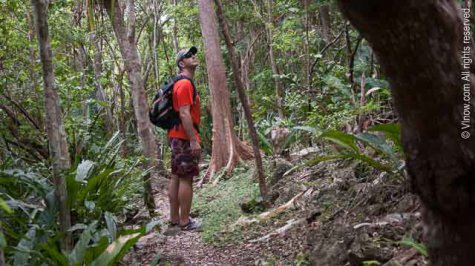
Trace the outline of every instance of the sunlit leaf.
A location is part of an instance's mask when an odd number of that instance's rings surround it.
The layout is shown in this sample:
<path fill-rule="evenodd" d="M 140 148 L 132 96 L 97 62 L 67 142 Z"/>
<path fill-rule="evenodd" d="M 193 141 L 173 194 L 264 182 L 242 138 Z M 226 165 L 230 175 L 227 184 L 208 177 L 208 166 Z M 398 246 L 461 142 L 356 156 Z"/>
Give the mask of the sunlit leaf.
<path fill-rule="evenodd" d="M 122 249 L 127 248 L 138 240 L 140 233 L 136 233 L 132 234 L 119 237 L 117 240 L 110 244 L 102 254 L 96 259 L 92 262 L 91 266 L 102 266 L 109 265 L 119 258 L 118 257 L 122 250 Z"/>
<path fill-rule="evenodd" d="M 82 161 L 78 166 L 76 171 L 76 175 L 75 179 L 76 181 L 85 183 L 85 180 L 89 177 L 89 173 L 90 173 L 94 166 L 94 162 L 93 162 L 89 160 L 84 160 L 86 161 Z"/>

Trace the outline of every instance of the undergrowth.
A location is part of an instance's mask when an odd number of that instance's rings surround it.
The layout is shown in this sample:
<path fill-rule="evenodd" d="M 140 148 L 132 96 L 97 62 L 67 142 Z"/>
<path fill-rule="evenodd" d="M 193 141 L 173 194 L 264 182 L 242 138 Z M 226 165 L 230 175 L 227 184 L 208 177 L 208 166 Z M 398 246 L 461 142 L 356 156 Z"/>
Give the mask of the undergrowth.
<path fill-rule="evenodd" d="M 221 180 L 217 185 L 208 184 L 197 192 L 194 199 L 193 210 L 199 215 L 202 222 L 202 238 L 206 243 L 218 246 L 222 244 L 232 242 L 240 239 L 240 233 L 238 228 L 230 230 L 232 224 L 243 214 L 239 206 L 239 202 L 259 197 L 259 191 L 258 186 L 253 176 L 254 168 L 242 165 L 236 167 L 231 176 L 226 180 Z"/>

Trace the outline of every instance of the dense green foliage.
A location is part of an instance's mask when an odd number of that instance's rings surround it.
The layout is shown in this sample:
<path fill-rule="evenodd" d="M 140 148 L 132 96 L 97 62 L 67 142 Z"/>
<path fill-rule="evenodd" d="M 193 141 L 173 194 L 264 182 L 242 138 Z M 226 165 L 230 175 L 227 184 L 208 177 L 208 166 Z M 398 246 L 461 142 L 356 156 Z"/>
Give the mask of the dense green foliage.
<path fill-rule="evenodd" d="M 71 265 L 94 264 L 94 259 L 101 260 L 113 261 L 145 232 L 145 228 L 137 231 L 128 231 L 118 228 L 118 222 L 124 222 L 127 217 L 131 203 L 140 199 L 140 177 L 143 173 L 137 172 L 137 162 L 128 162 L 117 157 L 122 142 L 116 135 L 108 143 L 89 158 L 94 160 L 83 160 L 75 165 L 67 175 L 69 198 L 69 203 L 74 224 L 71 230 L 77 239 L 77 243 L 71 253 L 66 255 L 61 253 L 57 242 L 62 236 L 56 224 L 58 203 L 54 197 L 54 192 L 47 169 L 43 168 L 25 170 L 16 168 L 5 169 L 0 172 L 0 195 L 8 200 L 9 208 L 2 216 L 3 228 L 8 246 L 5 250 L 13 265 L 39 265 L 43 262 L 47 262 L 51 265 Z M 117 255 L 101 255 L 109 245 L 114 245 Z"/>

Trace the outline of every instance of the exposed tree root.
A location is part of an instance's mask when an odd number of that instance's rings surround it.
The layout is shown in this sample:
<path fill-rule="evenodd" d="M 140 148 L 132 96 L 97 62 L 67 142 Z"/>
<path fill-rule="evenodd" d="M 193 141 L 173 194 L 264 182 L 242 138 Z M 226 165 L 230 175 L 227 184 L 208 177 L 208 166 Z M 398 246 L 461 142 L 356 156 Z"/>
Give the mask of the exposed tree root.
<path fill-rule="evenodd" d="M 296 200 L 297 200 L 305 194 L 306 195 L 310 194 L 313 190 L 309 189 L 298 194 L 286 203 L 273 209 L 266 212 L 260 214 L 255 218 L 250 218 L 242 216 L 238 220 L 233 226 L 240 225 L 240 226 L 244 226 L 257 222 L 262 222 L 270 219 L 295 206 Z"/>
<path fill-rule="evenodd" d="M 251 243 L 259 242 L 268 240 L 270 237 L 278 235 L 282 235 L 284 234 L 290 229 L 294 226 L 297 225 L 301 224 L 306 222 L 306 219 L 301 219 L 295 220 L 297 219 L 292 219 L 286 222 L 288 223 L 285 226 L 281 227 L 266 235 L 257 239 L 249 241 Z"/>

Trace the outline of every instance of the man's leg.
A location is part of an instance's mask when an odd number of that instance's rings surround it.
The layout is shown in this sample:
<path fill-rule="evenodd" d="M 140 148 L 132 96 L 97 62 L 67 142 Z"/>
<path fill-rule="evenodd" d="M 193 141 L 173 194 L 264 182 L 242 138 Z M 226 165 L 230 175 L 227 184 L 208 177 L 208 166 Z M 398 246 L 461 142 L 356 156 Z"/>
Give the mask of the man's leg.
<path fill-rule="evenodd" d="M 193 178 L 189 177 L 180 177 L 179 180 L 179 190 L 178 194 L 180 210 L 180 225 L 184 226 L 185 225 L 189 222 L 191 206 L 192 202 L 193 194 L 193 189 L 192 184 Z"/>
<path fill-rule="evenodd" d="M 178 201 L 179 193 L 179 178 L 175 175 L 172 174 L 169 182 L 168 189 L 168 194 L 170 206 L 170 221 L 173 223 L 178 223 L 180 219 L 179 218 L 179 199 Z"/>

